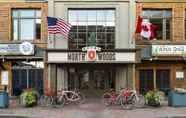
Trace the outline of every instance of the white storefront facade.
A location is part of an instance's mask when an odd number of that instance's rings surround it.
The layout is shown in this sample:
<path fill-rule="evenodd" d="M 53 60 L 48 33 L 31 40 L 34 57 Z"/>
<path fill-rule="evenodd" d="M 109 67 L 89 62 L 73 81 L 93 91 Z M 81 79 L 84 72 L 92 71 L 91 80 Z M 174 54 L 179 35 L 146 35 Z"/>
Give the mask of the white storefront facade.
<path fill-rule="evenodd" d="M 48 48 L 45 54 L 46 54 L 45 59 L 47 67 L 46 71 L 45 88 L 46 91 L 52 90 L 56 91 L 62 88 L 69 89 L 79 89 L 83 92 L 89 97 L 98 97 L 102 94 L 105 89 L 113 88 L 119 91 L 121 87 L 122 88 L 128 87 L 133 88 L 135 87 L 135 64 L 139 62 L 138 56 L 137 55 L 138 51 L 135 47 L 135 43 L 133 38 L 135 25 L 135 1 L 131 0 L 121 0 L 117 1 L 113 0 L 67 0 L 48 0 L 49 16 L 52 17 L 62 18 L 69 22 L 72 26 L 69 34 L 69 38 L 65 39 L 62 35 L 49 35 L 48 44 Z"/>

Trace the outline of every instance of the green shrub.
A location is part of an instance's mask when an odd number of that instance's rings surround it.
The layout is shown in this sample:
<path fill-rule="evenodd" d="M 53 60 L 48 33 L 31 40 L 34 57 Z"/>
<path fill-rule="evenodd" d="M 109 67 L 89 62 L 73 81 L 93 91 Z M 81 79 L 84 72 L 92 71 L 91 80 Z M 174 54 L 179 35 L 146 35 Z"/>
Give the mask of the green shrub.
<path fill-rule="evenodd" d="M 24 106 L 28 107 L 32 107 L 36 105 L 37 105 L 37 92 L 34 90 L 30 90 L 32 89 L 28 90 L 24 90 L 24 91 L 21 95 L 20 100 L 21 98 L 21 104 Z"/>
<path fill-rule="evenodd" d="M 150 105 L 151 106 L 160 106 L 161 105 L 161 101 L 162 101 L 164 97 L 162 92 L 157 90 L 152 90 L 154 91 L 149 91 L 145 94 L 145 98 L 146 104 Z"/>

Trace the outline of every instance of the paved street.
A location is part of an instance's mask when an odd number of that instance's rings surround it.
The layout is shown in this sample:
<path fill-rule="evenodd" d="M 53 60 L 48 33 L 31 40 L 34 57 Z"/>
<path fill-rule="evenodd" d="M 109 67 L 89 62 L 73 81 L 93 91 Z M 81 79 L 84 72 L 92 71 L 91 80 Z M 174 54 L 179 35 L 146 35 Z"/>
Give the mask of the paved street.
<path fill-rule="evenodd" d="M 69 105 L 62 108 L 42 107 L 26 108 L 19 106 L 16 104 L 11 102 L 11 106 L 9 108 L 5 109 L 0 109 L 0 114 L 14 114 L 26 116 L 32 116 L 44 118 L 156 118 L 176 116 L 186 116 L 186 108 L 180 108 L 168 107 L 166 104 L 159 108 L 146 107 L 144 108 L 138 108 L 131 110 L 123 110 L 118 106 L 106 107 L 99 101 L 91 101 L 90 99 L 90 101 L 80 105 Z"/>

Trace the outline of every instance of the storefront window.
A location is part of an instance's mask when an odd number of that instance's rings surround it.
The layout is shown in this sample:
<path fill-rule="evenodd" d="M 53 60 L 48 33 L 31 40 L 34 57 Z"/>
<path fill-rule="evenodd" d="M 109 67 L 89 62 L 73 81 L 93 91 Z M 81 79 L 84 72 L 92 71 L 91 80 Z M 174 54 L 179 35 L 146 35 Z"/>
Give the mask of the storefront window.
<path fill-rule="evenodd" d="M 115 9 L 69 9 L 68 14 L 68 19 L 69 23 L 71 23 L 73 27 L 71 28 L 69 36 L 69 49 L 81 49 L 81 48 L 89 45 L 89 39 L 91 34 L 94 33 L 95 33 L 96 46 L 99 47 L 101 47 L 103 49 L 114 49 L 115 45 Z"/>
<path fill-rule="evenodd" d="M 172 11 L 170 10 L 149 9 L 143 9 L 143 15 L 142 13 L 143 18 L 146 18 L 150 20 L 150 24 L 151 23 L 157 27 L 155 34 L 156 32 L 156 39 L 159 40 L 170 40 L 171 38 L 171 31 L 172 15 Z"/>
<path fill-rule="evenodd" d="M 30 40 L 39 39 L 41 38 L 40 34 L 41 36 L 41 11 L 36 9 L 13 9 L 12 15 L 13 27 L 13 40 Z"/>
<path fill-rule="evenodd" d="M 157 89 L 163 91 L 167 96 L 169 89 L 170 91 L 170 70 L 168 69 L 141 69 L 139 72 L 139 82 L 140 92 L 143 94 L 150 90 L 152 90 L 156 88 Z"/>

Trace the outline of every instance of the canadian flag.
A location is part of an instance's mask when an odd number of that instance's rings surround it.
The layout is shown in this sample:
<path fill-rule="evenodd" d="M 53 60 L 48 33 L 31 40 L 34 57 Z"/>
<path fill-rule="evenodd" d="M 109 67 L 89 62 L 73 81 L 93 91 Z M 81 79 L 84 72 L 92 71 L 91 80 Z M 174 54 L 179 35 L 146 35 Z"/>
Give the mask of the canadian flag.
<path fill-rule="evenodd" d="M 140 33 L 141 36 L 148 39 L 154 39 L 156 36 L 155 29 L 156 31 L 157 26 L 152 24 L 152 23 L 149 22 L 149 19 L 142 19 L 139 15 L 138 19 L 136 31 L 136 33 Z"/>

